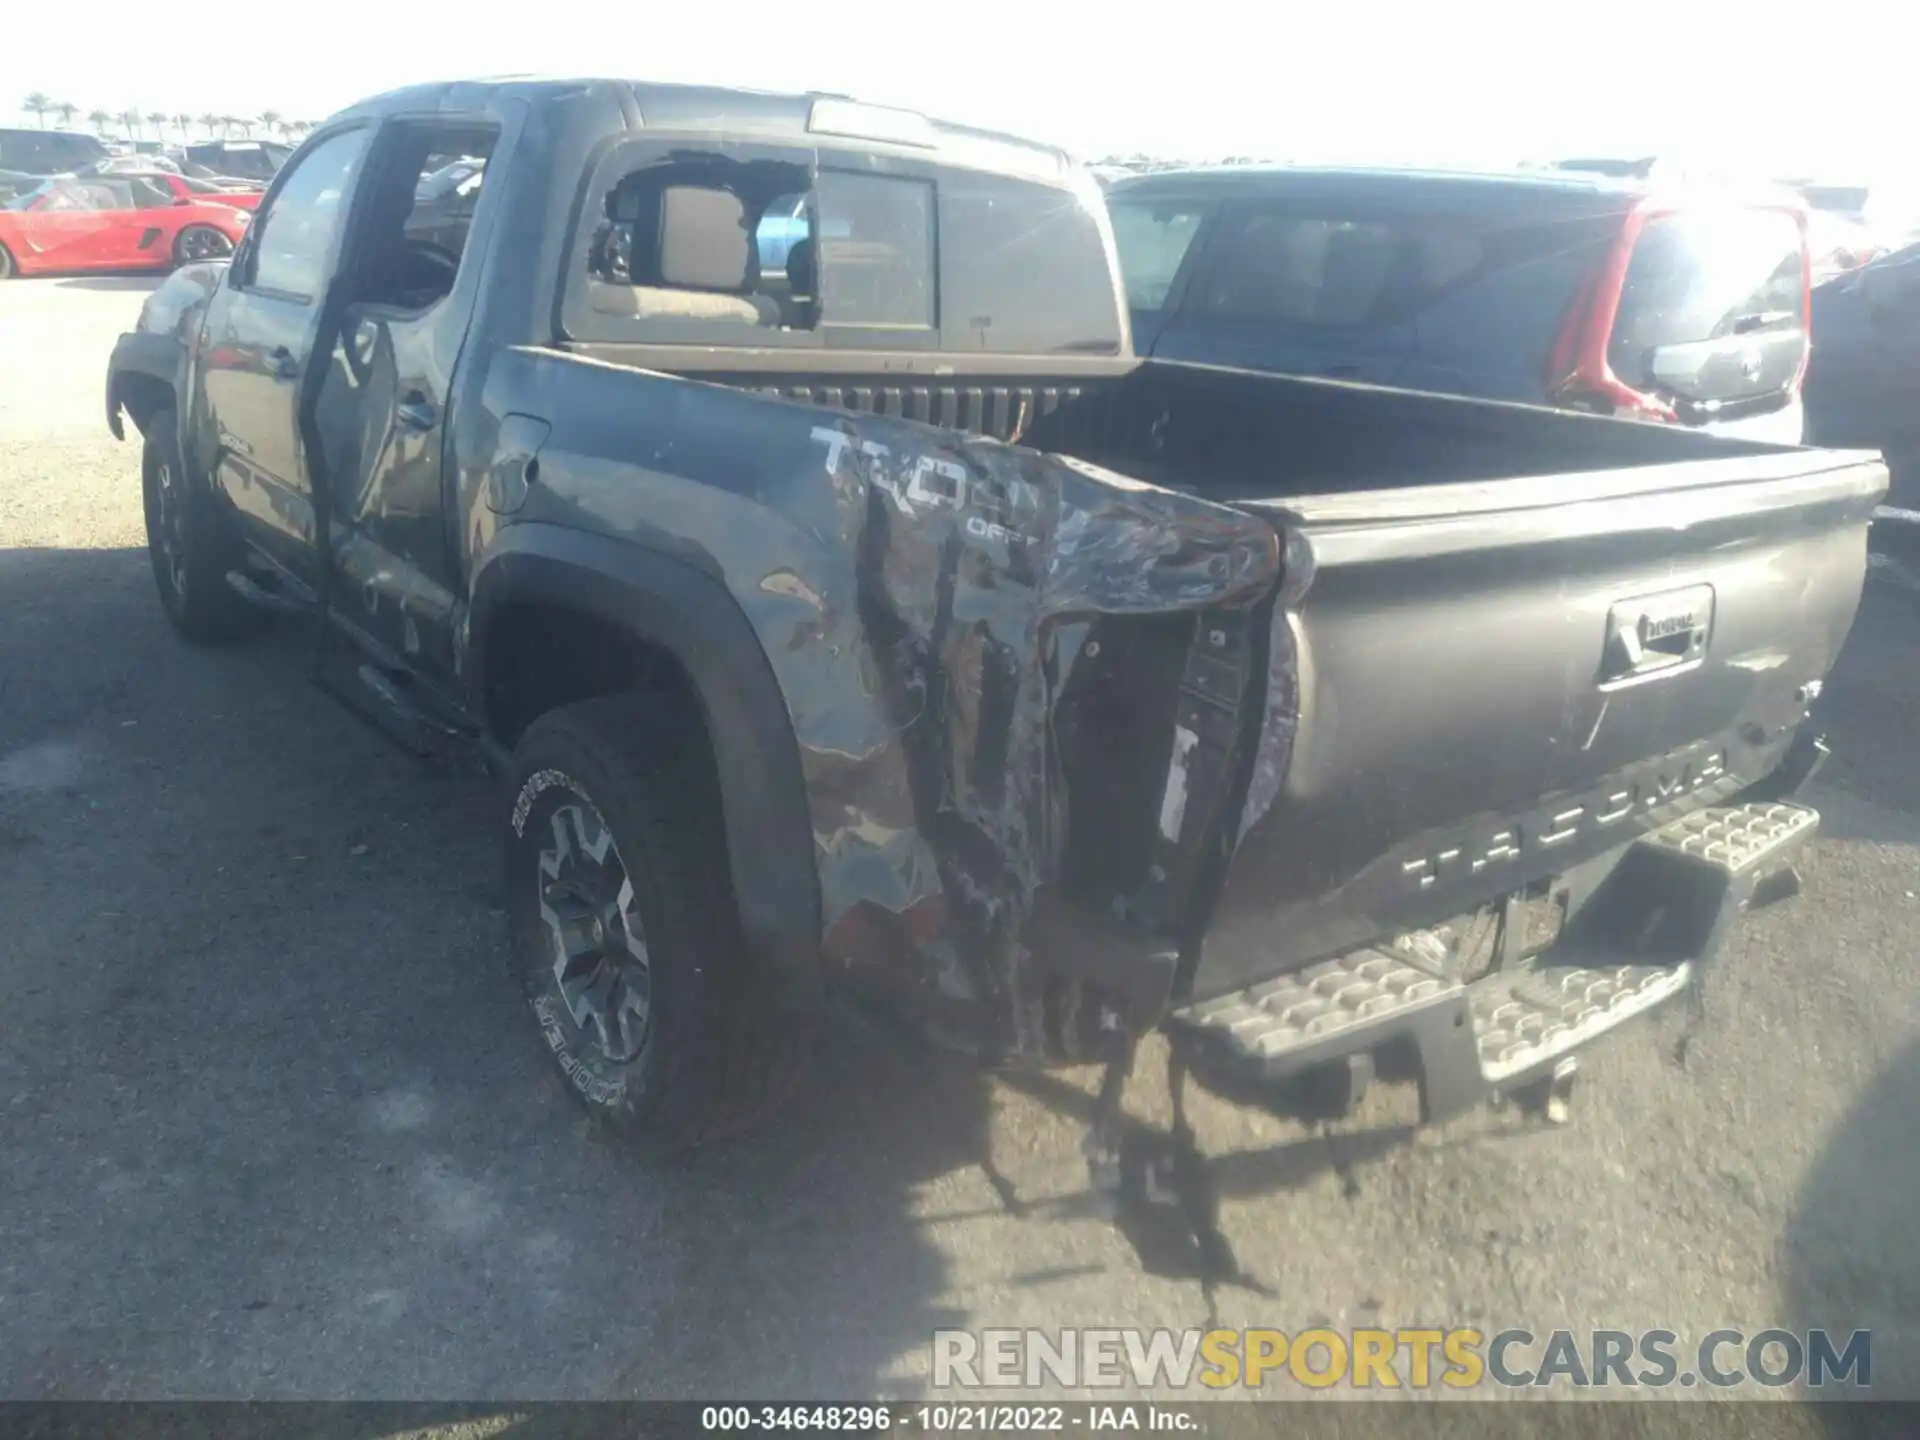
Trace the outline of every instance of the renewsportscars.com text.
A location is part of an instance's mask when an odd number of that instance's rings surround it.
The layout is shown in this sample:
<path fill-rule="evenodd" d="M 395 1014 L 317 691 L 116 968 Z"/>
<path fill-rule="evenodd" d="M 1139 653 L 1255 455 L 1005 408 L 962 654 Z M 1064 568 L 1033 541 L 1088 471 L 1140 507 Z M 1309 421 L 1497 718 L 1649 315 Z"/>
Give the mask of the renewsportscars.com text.
<path fill-rule="evenodd" d="M 1240 1390 L 1288 1387 L 1425 1390 L 1442 1387 L 1690 1388 L 1872 1386 L 1871 1331 L 1716 1330 L 1691 1341 L 1670 1330 L 1484 1330 L 1463 1327 L 1335 1330 L 1316 1327 L 1290 1335 L 1277 1329 L 1152 1330 L 1124 1329 L 938 1331 L 934 1338 L 934 1387 L 961 1390 L 1039 1387 Z"/>

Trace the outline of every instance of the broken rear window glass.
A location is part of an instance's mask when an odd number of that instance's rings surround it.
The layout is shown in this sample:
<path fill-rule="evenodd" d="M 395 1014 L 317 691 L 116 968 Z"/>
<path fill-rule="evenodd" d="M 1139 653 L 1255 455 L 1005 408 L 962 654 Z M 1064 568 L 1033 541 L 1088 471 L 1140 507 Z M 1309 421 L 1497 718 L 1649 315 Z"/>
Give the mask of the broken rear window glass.
<path fill-rule="evenodd" d="M 741 325 L 771 330 L 811 330 L 818 322 L 810 231 L 808 175 L 804 166 L 690 157 L 647 166 L 627 174 L 608 194 L 588 262 L 590 306 L 600 314 L 647 322 Z"/>

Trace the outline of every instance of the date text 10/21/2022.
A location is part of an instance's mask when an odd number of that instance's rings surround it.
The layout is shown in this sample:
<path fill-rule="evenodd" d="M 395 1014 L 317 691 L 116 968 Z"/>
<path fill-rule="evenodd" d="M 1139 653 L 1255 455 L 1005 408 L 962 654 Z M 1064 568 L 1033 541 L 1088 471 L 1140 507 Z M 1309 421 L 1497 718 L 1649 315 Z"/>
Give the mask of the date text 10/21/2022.
<path fill-rule="evenodd" d="M 873 1433 L 916 1430 L 932 1433 L 964 1433 L 1063 1432 L 1073 1429 L 1100 1432 L 1145 1431 L 1163 1433 L 1191 1433 L 1201 1431 L 1200 1417 L 1193 1409 L 1146 1403 L 1046 1404 L 942 1403 L 912 1406 L 801 1405 L 703 1407 L 701 1418 L 702 1431 L 742 1433 L 783 1430 L 819 1430 Z"/>

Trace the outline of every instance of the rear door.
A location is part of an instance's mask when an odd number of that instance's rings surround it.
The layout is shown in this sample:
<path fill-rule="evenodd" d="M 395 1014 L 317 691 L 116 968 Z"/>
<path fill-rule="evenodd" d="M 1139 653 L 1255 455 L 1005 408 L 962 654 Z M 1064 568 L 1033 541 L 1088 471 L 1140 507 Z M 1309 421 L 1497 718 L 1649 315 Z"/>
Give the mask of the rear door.
<path fill-rule="evenodd" d="M 358 170 L 371 132 L 359 125 L 318 138 L 275 185 L 208 307 L 199 359 L 200 386 L 212 432 L 214 475 L 254 544 L 304 584 L 317 588 L 314 509 L 311 482 L 299 450 L 298 404 L 314 347 L 320 312 Z"/>
<path fill-rule="evenodd" d="M 335 541 L 330 613 L 377 658 L 453 693 L 453 610 L 460 587 L 454 513 L 446 498 L 444 467 L 452 380 L 467 331 L 480 246 L 469 243 L 500 128 L 491 118 L 437 115 L 388 123 L 368 159 L 358 219 L 336 283 L 344 288 L 341 324 L 319 383 L 312 433 L 321 447 Z M 425 181 L 457 165 L 468 173 L 457 194 L 438 194 Z"/>

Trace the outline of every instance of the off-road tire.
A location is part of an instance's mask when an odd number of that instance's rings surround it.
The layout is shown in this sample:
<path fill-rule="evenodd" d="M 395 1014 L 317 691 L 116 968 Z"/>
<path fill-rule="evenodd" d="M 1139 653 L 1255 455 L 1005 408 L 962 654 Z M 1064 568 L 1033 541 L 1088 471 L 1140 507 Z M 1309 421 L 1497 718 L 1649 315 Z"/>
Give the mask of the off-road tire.
<path fill-rule="evenodd" d="M 239 563 L 239 545 L 207 487 L 189 474 L 181 459 L 175 411 L 164 407 L 151 414 L 144 428 L 142 483 L 149 556 L 163 608 L 180 635 L 193 643 L 210 644 L 230 639 L 257 626 L 262 616 L 228 586 L 225 575 Z"/>
<path fill-rule="evenodd" d="M 516 747 L 509 771 L 504 875 L 511 955 L 539 1033 L 573 1095 L 625 1140 L 649 1149 L 674 1151 L 717 1141 L 754 1126 L 790 1093 L 800 1074 L 808 1028 L 777 1012 L 748 959 L 729 882 L 725 839 L 703 738 L 667 697 L 635 695 L 590 700 L 551 711 L 534 722 Z M 644 933 L 648 998 L 644 1044 L 631 1060 L 613 1063 L 591 1029 L 576 1023 L 554 971 L 558 936 L 541 909 L 547 880 L 540 864 L 557 849 L 555 817 L 570 809 L 604 825 Z"/>

